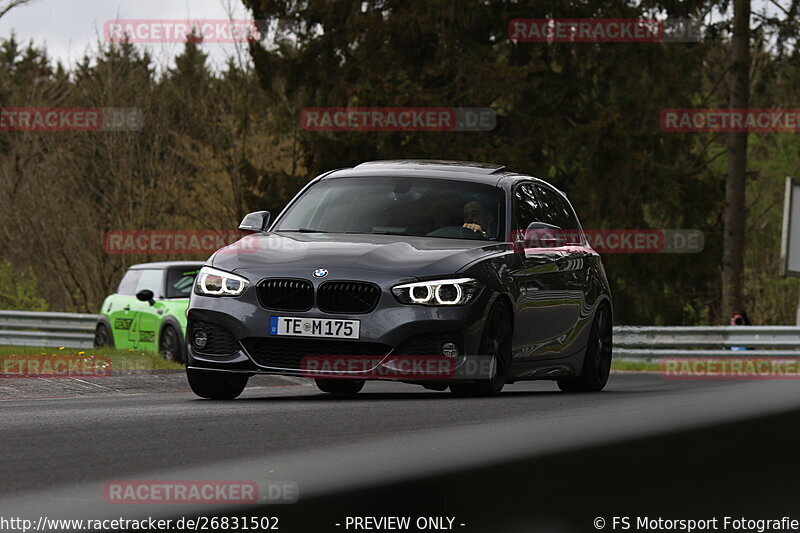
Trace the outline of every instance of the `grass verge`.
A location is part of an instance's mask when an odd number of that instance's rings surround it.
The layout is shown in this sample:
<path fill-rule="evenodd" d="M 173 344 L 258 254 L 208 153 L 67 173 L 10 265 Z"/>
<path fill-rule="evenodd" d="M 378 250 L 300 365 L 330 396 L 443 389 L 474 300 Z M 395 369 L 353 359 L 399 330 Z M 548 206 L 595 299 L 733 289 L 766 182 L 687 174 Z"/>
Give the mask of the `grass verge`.
<path fill-rule="evenodd" d="M 657 372 L 661 371 L 661 366 L 659 363 L 626 361 L 612 361 L 612 370 L 629 371 L 640 371 Z"/>
<path fill-rule="evenodd" d="M 49 348 L 22 346 L 0 346 L 0 361 L 26 357 L 34 358 L 83 358 L 110 361 L 112 371 L 129 370 L 145 370 L 182 369 L 183 365 L 165 360 L 154 353 L 140 350 L 127 350 L 111 348 L 90 348 L 85 349 L 67 348 Z M 640 371 L 657 372 L 661 370 L 660 364 L 649 362 L 627 361 L 612 361 L 612 369 L 620 371 Z"/>
<path fill-rule="evenodd" d="M 0 373 L 14 373 L 9 371 L 9 367 L 18 368 L 21 363 L 27 360 L 45 362 L 49 361 L 54 362 L 60 359 L 78 359 L 90 361 L 109 362 L 111 373 L 119 371 L 132 370 L 147 370 L 182 369 L 183 365 L 163 359 L 155 353 L 141 350 L 127 350 L 111 348 L 52 348 L 21 346 L 0 346 L 0 365 L 6 370 L 0 369 Z"/>

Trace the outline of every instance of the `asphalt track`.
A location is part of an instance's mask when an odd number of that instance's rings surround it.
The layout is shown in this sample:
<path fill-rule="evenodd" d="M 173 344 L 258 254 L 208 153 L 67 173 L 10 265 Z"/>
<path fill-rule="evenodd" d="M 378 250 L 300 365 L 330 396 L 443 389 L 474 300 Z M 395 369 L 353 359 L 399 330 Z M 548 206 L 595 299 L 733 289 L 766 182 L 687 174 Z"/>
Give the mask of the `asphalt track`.
<path fill-rule="evenodd" d="M 697 499 L 706 495 L 725 510 L 727 505 L 742 509 L 741 502 L 726 501 L 720 495 L 732 490 L 746 502 L 771 493 L 768 486 L 752 487 L 739 463 L 741 477 L 725 478 L 737 465 L 720 466 L 718 460 L 760 459 L 763 484 L 776 477 L 796 503 L 796 459 L 787 456 L 783 472 L 773 472 L 775 457 L 764 458 L 765 450 L 792 454 L 800 418 L 800 388 L 796 381 L 676 381 L 645 373 L 614 373 L 605 392 L 597 394 L 564 394 L 551 382 L 515 383 L 495 398 L 458 398 L 405 384 L 371 383 L 355 398 L 331 398 L 304 381 L 270 377 L 256 377 L 240 399 L 230 403 L 196 399 L 180 373 L 165 372 L 80 380 L 17 379 L 0 381 L 0 450 L 0 516 L 86 518 L 205 515 L 236 512 L 237 508 L 226 506 L 109 504 L 103 499 L 105 482 L 127 480 L 255 480 L 261 487 L 274 482 L 290 482 L 299 489 L 299 503 L 258 507 L 258 512 L 288 517 L 281 531 L 301 531 L 311 509 L 316 531 L 341 531 L 345 515 L 403 510 L 406 514 L 438 512 L 455 516 L 458 531 L 510 530 L 519 517 L 551 517 L 556 501 L 565 508 L 592 514 L 614 504 L 618 514 L 633 513 L 612 496 L 621 490 L 640 505 L 655 498 L 679 515 L 681 500 L 663 500 L 674 488 Z M 677 458 L 704 471 L 682 470 L 683 481 L 669 478 Z M 767 423 L 772 425 L 740 432 L 738 424 Z M 668 449 L 655 449 L 677 435 L 687 435 Z M 703 509 L 694 502 L 683 502 L 685 509 Z M 715 450 L 723 452 L 716 457 L 696 456 Z M 381 487 L 401 492 L 383 495 Z M 772 440 L 780 434 L 784 449 Z M 506 500 L 509 510 L 497 509 Z"/>

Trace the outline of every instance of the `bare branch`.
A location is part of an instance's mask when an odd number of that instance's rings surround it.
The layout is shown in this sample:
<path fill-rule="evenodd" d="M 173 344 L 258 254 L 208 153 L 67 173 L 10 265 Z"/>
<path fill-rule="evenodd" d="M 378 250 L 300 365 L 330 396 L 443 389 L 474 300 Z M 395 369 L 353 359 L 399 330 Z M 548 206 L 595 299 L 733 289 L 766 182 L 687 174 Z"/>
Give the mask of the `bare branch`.
<path fill-rule="evenodd" d="M 0 19 L 12 9 L 19 6 L 27 4 L 34 0 L 8 0 L 8 3 L 4 6 L 0 7 Z"/>
<path fill-rule="evenodd" d="M 770 0 L 770 3 L 781 10 L 784 14 L 789 15 L 789 11 L 788 11 L 776 1 L 774 0 Z"/>

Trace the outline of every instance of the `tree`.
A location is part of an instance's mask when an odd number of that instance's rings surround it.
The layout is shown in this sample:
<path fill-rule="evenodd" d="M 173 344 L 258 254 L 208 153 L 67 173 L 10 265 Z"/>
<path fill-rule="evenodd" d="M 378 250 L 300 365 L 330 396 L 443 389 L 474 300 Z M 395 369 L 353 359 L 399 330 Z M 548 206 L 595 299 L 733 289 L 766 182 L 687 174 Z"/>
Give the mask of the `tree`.
<path fill-rule="evenodd" d="M 729 132 L 727 148 L 727 174 L 725 198 L 724 225 L 722 303 L 721 316 L 725 316 L 743 305 L 743 280 L 746 218 L 745 197 L 747 162 L 748 132 Z M 749 104 L 750 42 L 750 0 L 734 0 L 734 27 L 731 45 L 730 88 L 729 107 L 735 109 L 745 110 Z"/>

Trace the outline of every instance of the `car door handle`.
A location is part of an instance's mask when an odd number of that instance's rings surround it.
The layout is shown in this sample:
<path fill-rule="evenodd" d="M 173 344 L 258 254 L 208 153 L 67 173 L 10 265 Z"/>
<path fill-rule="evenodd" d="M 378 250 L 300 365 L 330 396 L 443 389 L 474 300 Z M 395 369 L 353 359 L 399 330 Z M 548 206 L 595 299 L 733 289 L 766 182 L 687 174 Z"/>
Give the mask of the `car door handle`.
<path fill-rule="evenodd" d="M 128 305 L 124 307 L 123 310 L 128 311 L 130 311 L 130 305 Z"/>

